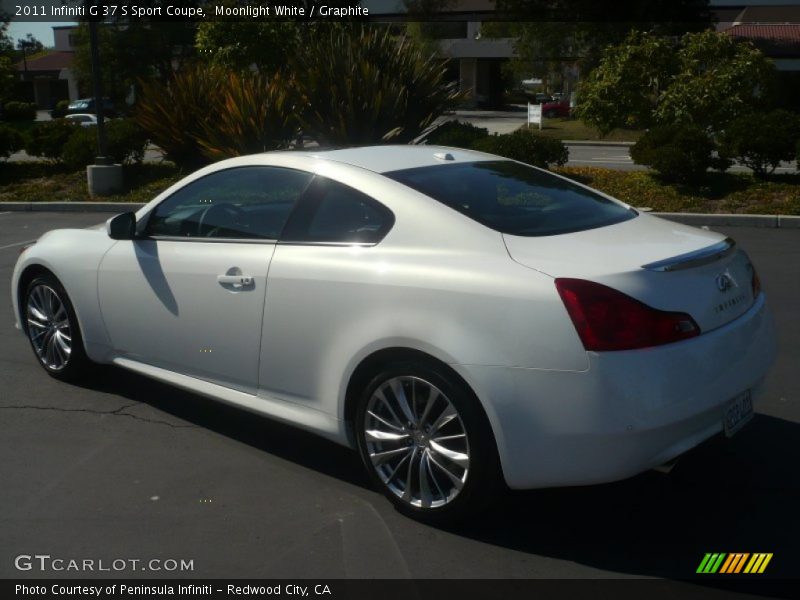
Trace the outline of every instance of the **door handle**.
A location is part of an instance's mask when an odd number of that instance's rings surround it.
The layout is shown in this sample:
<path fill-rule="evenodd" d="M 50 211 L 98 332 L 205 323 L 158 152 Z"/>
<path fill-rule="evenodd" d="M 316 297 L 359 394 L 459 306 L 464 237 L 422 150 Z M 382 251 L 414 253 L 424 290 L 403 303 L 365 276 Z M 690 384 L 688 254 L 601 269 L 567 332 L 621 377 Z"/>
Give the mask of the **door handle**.
<path fill-rule="evenodd" d="M 248 286 L 252 285 L 254 280 L 252 276 L 240 275 L 219 275 L 217 278 L 218 283 L 225 285 L 244 286 Z"/>

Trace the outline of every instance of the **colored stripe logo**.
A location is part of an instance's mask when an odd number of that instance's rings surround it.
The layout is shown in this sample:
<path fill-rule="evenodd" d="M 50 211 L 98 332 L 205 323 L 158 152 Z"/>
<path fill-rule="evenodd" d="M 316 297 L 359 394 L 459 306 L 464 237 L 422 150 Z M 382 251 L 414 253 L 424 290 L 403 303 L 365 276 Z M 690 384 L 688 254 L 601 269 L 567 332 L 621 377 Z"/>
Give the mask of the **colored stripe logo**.
<path fill-rule="evenodd" d="M 764 573 L 767 566 L 773 557 L 773 553 L 706 553 L 696 571 L 699 574 L 759 574 Z"/>

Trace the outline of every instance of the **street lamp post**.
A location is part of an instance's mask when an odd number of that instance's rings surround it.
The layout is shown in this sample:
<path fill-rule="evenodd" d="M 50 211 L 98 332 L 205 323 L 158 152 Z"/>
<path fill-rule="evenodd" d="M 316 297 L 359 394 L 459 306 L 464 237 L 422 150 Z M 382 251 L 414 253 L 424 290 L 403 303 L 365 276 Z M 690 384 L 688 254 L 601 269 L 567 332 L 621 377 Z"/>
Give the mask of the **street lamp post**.
<path fill-rule="evenodd" d="M 87 165 L 87 179 L 89 194 L 101 196 L 116 193 L 122 191 L 122 166 L 118 164 L 113 164 L 107 154 L 106 136 L 103 109 L 103 102 L 99 47 L 98 38 L 98 21 L 90 17 L 89 23 L 93 87 L 97 120 L 97 134 L 98 154 L 93 165 Z M 97 3 L 99 0 L 86 0 L 86 5 Z M 86 14 L 91 14 L 88 9 Z"/>
<path fill-rule="evenodd" d="M 100 165 L 109 165 L 110 163 L 106 150 L 106 140 L 103 108 L 102 84 L 97 27 L 97 23 L 94 19 L 89 22 L 91 55 L 92 75 L 94 92 L 97 123 L 97 133 L 98 153 L 95 164 Z"/>

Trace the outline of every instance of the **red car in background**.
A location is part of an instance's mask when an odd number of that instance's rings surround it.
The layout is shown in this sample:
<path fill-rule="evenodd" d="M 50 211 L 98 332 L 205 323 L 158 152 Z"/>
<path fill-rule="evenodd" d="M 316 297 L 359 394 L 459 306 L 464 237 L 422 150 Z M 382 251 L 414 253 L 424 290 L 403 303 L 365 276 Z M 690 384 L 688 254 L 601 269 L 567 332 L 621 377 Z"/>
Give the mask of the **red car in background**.
<path fill-rule="evenodd" d="M 556 101 L 546 102 L 541 104 L 542 110 L 542 115 L 546 118 L 555 118 L 560 117 L 565 118 L 570 116 L 571 108 L 568 100 L 563 100 L 561 101 Z"/>

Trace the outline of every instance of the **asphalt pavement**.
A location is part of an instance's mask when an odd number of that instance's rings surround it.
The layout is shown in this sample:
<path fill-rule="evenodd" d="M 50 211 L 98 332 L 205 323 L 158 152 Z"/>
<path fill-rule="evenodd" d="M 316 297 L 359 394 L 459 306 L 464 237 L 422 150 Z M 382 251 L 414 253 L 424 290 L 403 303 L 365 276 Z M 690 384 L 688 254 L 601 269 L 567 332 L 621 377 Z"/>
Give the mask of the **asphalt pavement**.
<path fill-rule="evenodd" d="M 729 228 L 720 230 L 738 240 L 757 265 L 778 327 L 780 351 L 755 420 L 731 440 L 704 445 L 678 464 L 670 475 L 652 472 L 618 483 L 590 487 L 509 493 L 481 518 L 446 530 L 420 524 L 398 515 L 384 498 L 370 489 L 355 453 L 311 435 L 114 368 L 98 368 L 93 382 L 82 386 L 64 384 L 48 377 L 38 366 L 24 337 L 14 329 L 9 298 L 11 272 L 21 244 L 54 227 L 85 227 L 105 220 L 105 214 L 0 213 L 0 543 L 0 577 L 88 576 L 93 573 L 20 571 L 14 567 L 15 556 L 39 553 L 67 559 L 169 559 L 193 561 L 191 572 L 123 570 L 101 576 L 311 578 L 587 578 L 636 577 L 695 578 L 696 585 L 715 585 L 716 579 L 695 576 L 695 569 L 706 552 L 774 552 L 765 576 L 796 577 L 800 565 L 798 503 L 800 496 L 800 385 L 796 376 L 800 360 L 800 230 Z"/>

